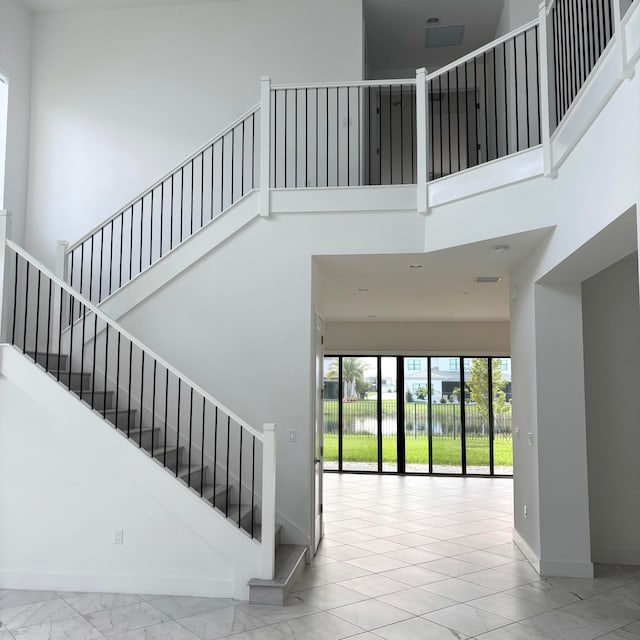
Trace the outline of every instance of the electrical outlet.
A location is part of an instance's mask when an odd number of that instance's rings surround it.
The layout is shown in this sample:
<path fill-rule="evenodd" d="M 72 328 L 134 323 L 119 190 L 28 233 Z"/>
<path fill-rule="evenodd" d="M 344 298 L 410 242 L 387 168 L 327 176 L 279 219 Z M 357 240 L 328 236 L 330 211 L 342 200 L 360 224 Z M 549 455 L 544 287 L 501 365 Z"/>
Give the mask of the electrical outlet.
<path fill-rule="evenodd" d="M 292 429 L 290 430 L 289 431 L 289 442 L 296 442 L 297 438 L 297 434 L 296 430 Z"/>
<path fill-rule="evenodd" d="M 527 509 L 527 505 L 524 505 L 523 513 L 525 520 L 528 516 Z"/>
<path fill-rule="evenodd" d="M 114 544 L 118 545 L 122 545 L 123 543 L 123 534 L 124 534 L 123 530 L 116 530 L 114 534 Z"/>

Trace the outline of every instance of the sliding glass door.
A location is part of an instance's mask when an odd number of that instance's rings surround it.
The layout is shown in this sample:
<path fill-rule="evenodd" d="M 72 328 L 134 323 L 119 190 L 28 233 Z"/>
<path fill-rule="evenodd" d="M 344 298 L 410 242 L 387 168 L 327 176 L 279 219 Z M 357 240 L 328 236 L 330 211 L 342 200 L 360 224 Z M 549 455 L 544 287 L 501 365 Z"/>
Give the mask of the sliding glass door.
<path fill-rule="evenodd" d="M 325 469 L 342 471 L 490 475 L 509 475 L 513 474 L 511 428 L 511 368 L 509 358 L 446 356 L 344 356 L 325 357 L 324 386 L 324 419 Z"/>

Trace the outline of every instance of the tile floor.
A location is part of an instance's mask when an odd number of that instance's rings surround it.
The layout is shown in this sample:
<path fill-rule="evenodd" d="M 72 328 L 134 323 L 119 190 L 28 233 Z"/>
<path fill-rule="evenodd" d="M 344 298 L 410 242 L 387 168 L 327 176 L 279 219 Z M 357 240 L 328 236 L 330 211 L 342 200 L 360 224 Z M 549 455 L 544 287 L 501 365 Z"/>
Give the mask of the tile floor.
<path fill-rule="evenodd" d="M 495 640 L 640 640 L 640 568 L 599 567 L 597 579 L 540 579 L 511 542 L 512 514 L 512 481 L 507 479 L 491 479 L 337 475 L 325 474 L 325 538 L 312 565 L 307 567 L 284 608 L 254 606 L 233 600 L 132 595 L 37 592 L 0 590 L 0 640 L 208 640 L 232 638 L 236 640 L 414 640 L 466 639 Z"/>

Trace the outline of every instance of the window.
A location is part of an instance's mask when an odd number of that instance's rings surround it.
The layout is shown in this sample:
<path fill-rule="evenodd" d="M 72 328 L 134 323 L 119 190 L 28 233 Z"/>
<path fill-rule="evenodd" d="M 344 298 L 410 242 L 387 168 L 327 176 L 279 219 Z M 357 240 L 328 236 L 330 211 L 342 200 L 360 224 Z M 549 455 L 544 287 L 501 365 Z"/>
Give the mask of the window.
<path fill-rule="evenodd" d="M 407 370 L 412 371 L 418 371 L 423 369 L 422 363 L 420 359 L 407 359 Z"/>
<path fill-rule="evenodd" d="M 501 367 L 502 371 L 508 371 L 509 369 L 509 364 L 507 360 L 501 360 Z"/>
<path fill-rule="evenodd" d="M 449 361 L 449 370 L 455 371 L 459 370 L 459 359 L 457 358 L 450 358 Z"/>

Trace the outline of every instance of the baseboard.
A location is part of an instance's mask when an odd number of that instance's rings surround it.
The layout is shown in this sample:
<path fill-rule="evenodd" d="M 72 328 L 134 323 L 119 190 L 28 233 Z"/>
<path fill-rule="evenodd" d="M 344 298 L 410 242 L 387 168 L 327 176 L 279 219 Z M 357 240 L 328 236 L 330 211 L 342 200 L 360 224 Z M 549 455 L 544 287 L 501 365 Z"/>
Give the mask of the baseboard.
<path fill-rule="evenodd" d="M 540 574 L 540 561 L 537 555 L 533 551 L 528 544 L 514 527 L 512 534 L 514 543 L 523 554 L 527 560 L 538 574 Z"/>
<path fill-rule="evenodd" d="M 572 562 L 548 561 L 540 560 L 540 575 L 546 577 L 590 578 L 594 578 L 594 566 L 592 562 Z"/>
<path fill-rule="evenodd" d="M 233 591 L 232 580 L 194 578 L 177 576 L 86 574 L 56 573 L 38 573 L 7 571 L 0 571 L 0 589 L 17 589 L 83 592 L 103 592 L 160 595 L 178 595 L 208 597 L 228 597 Z"/>

